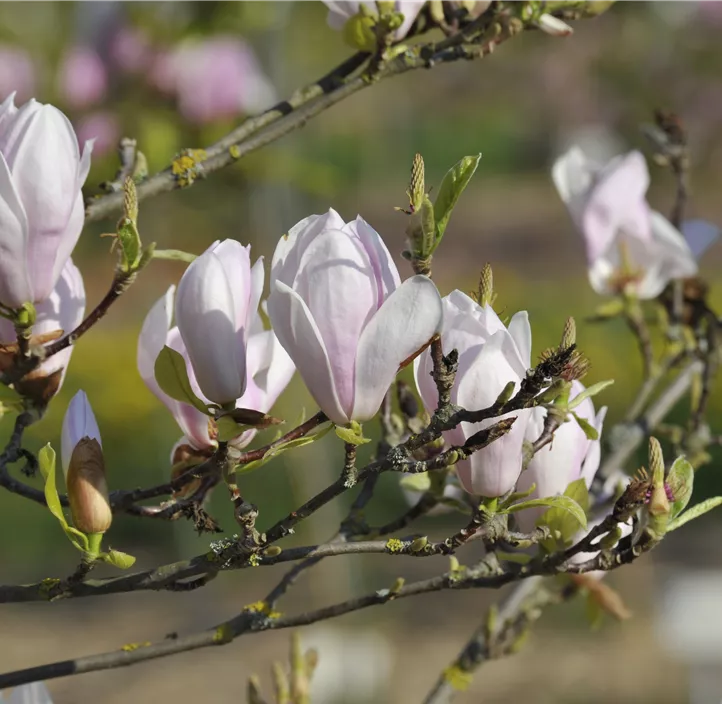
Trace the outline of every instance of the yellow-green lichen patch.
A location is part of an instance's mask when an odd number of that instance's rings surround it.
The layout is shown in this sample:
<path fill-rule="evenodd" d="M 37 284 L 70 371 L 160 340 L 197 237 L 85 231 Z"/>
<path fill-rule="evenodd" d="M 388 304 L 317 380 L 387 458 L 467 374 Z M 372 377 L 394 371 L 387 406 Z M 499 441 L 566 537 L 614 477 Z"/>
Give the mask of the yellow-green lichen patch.
<path fill-rule="evenodd" d="M 206 151 L 201 149 L 184 149 L 172 163 L 171 170 L 181 188 L 189 186 L 193 184 L 195 180 L 203 175 L 203 169 L 202 162 L 206 159 L 207 155 Z"/>
<path fill-rule="evenodd" d="M 396 538 L 390 538 L 386 543 L 386 550 L 390 553 L 398 553 L 403 551 L 405 547 L 405 543 L 401 540 Z"/>
<path fill-rule="evenodd" d="M 136 650 L 141 648 L 150 646 L 152 642 L 146 641 L 147 642 L 136 643 L 132 643 L 126 644 L 122 646 L 121 650 L 125 652 L 132 652 Z"/>

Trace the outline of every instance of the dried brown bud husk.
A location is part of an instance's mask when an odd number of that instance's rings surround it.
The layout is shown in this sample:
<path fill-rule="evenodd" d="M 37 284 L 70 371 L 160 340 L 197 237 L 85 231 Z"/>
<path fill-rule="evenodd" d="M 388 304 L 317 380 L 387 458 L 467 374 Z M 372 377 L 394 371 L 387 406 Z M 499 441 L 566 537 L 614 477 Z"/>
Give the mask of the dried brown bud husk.
<path fill-rule="evenodd" d="M 84 436 L 76 445 L 72 454 L 66 477 L 66 485 L 73 523 L 74 527 L 86 534 L 103 533 L 109 529 L 112 521 L 112 513 L 109 501 L 103 454 L 99 441 Z"/>
<path fill-rule="evenodd" d="M 176 447 L 172 457 L 171 480 L 175 480 L 182 476 L 188 472 L 192 472 L 193 468 L 203 463 L 213 455 L 213 449 L 199 450 L 188 444 L 181 444 Z M 173 492 L 173 497 L 179 499 L 186 498 L 193 495 L 200 486 L 201 482 L 200 477 L 193 477 Z"/>
<path fill-rule="evenodd" d="M 62 377 L 63 369 L 57 369 L 49 374 L 40 366 L 27 374 L 13 385 L 15 389 L 20 395 L 33 401 L 36 406 L 46 406 L 58 390 Z M 13 367 L 18 360 L 18 347 L 17 342 L 0 344 L 0 373 L 4 373 Z M 30 348 L 37 347 L 59 339 L 63 334 L 62 329 L 38 335 L 31 336 L 29 342 Z"/>

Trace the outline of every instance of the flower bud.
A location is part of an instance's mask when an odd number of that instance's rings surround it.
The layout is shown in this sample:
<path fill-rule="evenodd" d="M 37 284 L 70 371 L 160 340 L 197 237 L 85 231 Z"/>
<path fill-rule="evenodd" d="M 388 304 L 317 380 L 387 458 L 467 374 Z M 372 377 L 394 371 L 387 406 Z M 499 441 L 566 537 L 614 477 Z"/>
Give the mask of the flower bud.
<path fill-rule="evenodd" d="M 66 484 L 73 524 L 79 530 L 86 534 L 103 533 L 109 529 L 112 521 L 112 513 L 110 505 L 102 449 L 98 440 L 85 437 L 78 442 L 72 453 L 66 477 Z"/>
<path fill-rule="evenodd" d="M 112 513 L 109 502 L 104 461 L 99 430 L 92 409 L 84 392 L 80 390 L 70 402 L 63 423 L 61 442 L 61 455 L 73 525 L 79 530 L 87 534 L 105 533 L 111 525 Z"/>

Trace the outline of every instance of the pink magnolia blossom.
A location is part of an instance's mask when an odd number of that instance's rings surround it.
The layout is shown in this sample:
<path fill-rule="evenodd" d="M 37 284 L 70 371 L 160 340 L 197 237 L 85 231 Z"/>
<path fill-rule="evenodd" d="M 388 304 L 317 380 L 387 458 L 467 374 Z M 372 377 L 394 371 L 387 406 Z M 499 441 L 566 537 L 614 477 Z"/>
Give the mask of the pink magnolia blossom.
<path fill-rule="evenodd" d="M 125 73 L 138 73 L 148 65 L 152 58 L 152 47 L 149 39 L 142 29 L 126 25 L 118 29 L 116 33 L 111 40 L 109 52 L 112 63 Z"/>
<path fill-rule="evenodd" d="M 98 103 L 104 98 L 107 91 L 108 83 L 107 71 L 102 59 L 92 47 L 78 45 L 70 49 L 62 59 L 59 71 L 59 89 L 64 102 L 73 109 L 81 109 Z"/>
<path fill-rule="evenodd" d="M 51 294 L 80 235 L 84 221 L 84 209 L 81 188 L 89 172 L 92 143 L 87 141 L 81 157 L 77 138 L 69 121 L 64 114 L 51 105 L 44 105 L 32 100 L 17 109 L 11 96 L 0 105 L 0 256 L 0 303 L 12 308 L 20 307 L 25 302 L 41 302 Z"/>
<path fill-rule="evenodd" d="M 329 10 L 327 20 L 330 27 L 335 30 L 342 30 L 347 21 L 359 13 L 362 4 L 372 13 L 378 13 L 377 3 L 367 0 L 359 1 L 329 0 L 323 0 Z M 398 1 L 394 3 L 394 10 L 402 14 L 404 18 L 402 24 L 394 33 L 394 37 L 398 42 L 406 36 L 424 4 L 424 0 L 414 1 Z"/>
<path fill-rule="evenodd" d="M 121 129 L 118 118 L 114 113 L 107 111 L 100 111 L 87 114 L 77 122 L 76 129 L 79 142 L 93 141 L 93 151 L 98 156 L 102 156 L 116 149 L 120 138 Z"/>
<path fill-rule="evenodd" d="M 599 440 L 590 440 L 574 419 L 570 419 L 557 429 L 552 442 L 536 453 L 517 483 L 517 491 L 526 491 L 534 484 L 536 488 L 529 498 L 543 498 L 563 494 L 569 484 L 581 478 L 589 489 L 599 466 L 601 453 Z M 601 434 L 607 409 L 605 406 L 596 414 L 591 398 L 586 398 L 575 409 L 575 413 L 585 420 Z M 547 411 L 543 408 L 534 408 L 527 428 L 526 439 L 533 443 L 542 433 Z M 528 532 L 532 530 L 536 520 L 547 509 L 541 508 L 531 508 L 517 514 L 517 519 L 522 530 Z M 581 382 L 575 381 L 572 385 L 570 400 L 574 398 L 585 389 Z"/>
<path fill-rule="evenodd" d="M 215 446 L 215 439 L 209 427 L 209 418 L 192 406 L 170 398 L 160 390 L 155 380 L 154 369 L 155 361 L 163 346 L 167 345 L 178 352 L 184 357 L 189 378 L 194 391 L 203 401 L 211 402 L 199 385 L 196 372 L 178 327 L 171 327 L 174 305 L 175 287 L 171 286 L 163 297 L 157 301 L 145 319 L 139 339 L 137 361 L 141 376 L 150 390 L 167 406 L 184 434 L 179 444 L 189 444 L 198 450 L 205 450 Z M 250 286 L 250 319 L 245 347 L 245 370 L 244 391 L 236 401 L 236 407 L 268 412 L 290 380 L 294 371 L 294 366 L 271 330 L 265 330 L 257 310 L 263 284 L 262 260 L 258 259 L 252 270 Z M 248 444 L 256 431 L 248 431 L 234 441 L 235 446 L 242 447 Z M 228 240 L 216 247 L 223 253 L 227 249 L 248 251 L 235 242 L 229 248 Z M 230 341 L 230 345 L 245 344 L 237 337 Z M 221 345 L 221 340 L 216 338 L 212 338 L 215 345 Z"/>
<path fill-rule="evenodd" d="M 314 399 L 333 422 L 343 425 L 351 420 L 366 421 L 375 415 L 401 364 L 425 345 L 441 329 L 442 316 L 441 300 L 433 282 L 425 276 L 414 276 L 402 283 L 395 265 L 379 234 L 361 217 L 346 224 L 336 211 L 330 209 L 327 214 L 310 216 L 297 224 L 281 238 L 274 253 L 268 309 L 273 328 L 282 344 L 293 360 Z"/>
<path fill-rule="evenodd" d="M 76 328 L 83 321 L 86 299 L 82 276 L 72 260 L 68 258 L 59 279 L 50 295 L 35 306 L 36 310 L 36 321 L 33 327 L 33 336 L 41 336 L 60 331 L 67 333 Z M 49 376 L 61 369 L 62 371 L 55 393 L 60 389 L 74 348 L 71 344 L 65 349 L 43 361 L 37 370 L 32 373 L 32 377 Z M 0 344 L 13 344 L 17 338 L 12 324 L 6 318 L 0 318 Z"/>
<path fill-rule="evenodd" d="M 456 290 L 443 299 L 444 323 L 441 335 L 442 348 L 446 354 L 455 348 L 459 354 L 459 366 L 452 392 L 452 402 L 472 411 L 483 409 L 493 404 L 508 383 L 513 382 L 518 386 L 530 366 L 531 332 L 526 311 L 517 313 L 512 318 L 507 329 L 490 306 L 481 306 L 463 292 Z M 487 497 L 501 496 L 514 487 L 521 472 L 523 442 L 531 411 L 518 411 L 511 414 L 517 417 L 510 432 L 458 464 L 457 470 L 462 486 L 467 492 Z M 430 352 L 426 351 L 416 360 L 415 369 L 417 388 L 427 409 L 431 412 L 436 408 L 438 397 L 435 385 L 431 377 L 432 363 Z M 462 445 L 470 436 L 496 422 L 497 418 L 477 423 L 465 423 L 445 433 L 445 440 L 452 445 Z"/>
<path fill-rule="evenodd" d="M 19 100 L 27 100 L 34 94 L 36 85 L 36 72 L 31 57 L 24 49 L 3 44 L 0 48 L 0 99 L 4 99 L 15 92 Z"/>
<path fill-rule="evenodd" d="M 590 281 L 593 289 L 602 295 L 628 291 L 643 299 L 653 298 L 660 294 L 670 280 L 692 276 L 698 271 L 693 253 L 683 235 L 660 214 L 650 209 L 646 199 L 649 177 L 645 160 L 639 152 L 634 151 L 614 159 L 604 166 L 589 159 L 580 149 L 575 147 L 558 159 L 552 170 L 553 180 L 577 227 L 585 237 Z"/>
<path fill-rule="evenodd" d="M 243 112 L 254 112 L 269 108 L 275 99 L 275 92 L 272 85 L 263 73 L 251 48 L 240 38 L 229 36 L 217 36 L 200 42 L 184 42 L 170 52 L 158 54 L 151 73 L 151 79 L 160 90 L 170 94 L 177 94 L 180 109 L 185 118 L 194 123 L 205 123 L 220 119 L 234 117 Z"/>

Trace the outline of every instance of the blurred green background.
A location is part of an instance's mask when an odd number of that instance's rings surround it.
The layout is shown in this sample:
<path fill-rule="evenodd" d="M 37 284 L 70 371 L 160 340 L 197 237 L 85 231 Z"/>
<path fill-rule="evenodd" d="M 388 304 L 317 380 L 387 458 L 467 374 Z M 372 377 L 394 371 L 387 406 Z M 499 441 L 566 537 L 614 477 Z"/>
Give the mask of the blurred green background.
<path fill-rule="evenodd" d="M 624 2 L 598 19 L 576 23 L 574 36 L 564 40 L 532 32 L 508 42 L 489 58 L 406 75 L 371 87 L 319 116 L 300 130 L 185 191 L 163 195 L 141 204 L 140 226 L 143 240 L 200 254 L 215 239 L 232 237 L 252 244 L 252 254 L 270 261 L 277 238 L 303 217 L 335 207 L 347 221 L 362 213 L 397 255 L 403 249 L 405 190 L 413 154 L 425 156 L 427 184 L 439 184 L 445 170 L 465 154 L 484 153 L 478 171 L 454 214 L 433 270 L 441 291 L 474 289 L 482 264 L 493 264 L 499 313 L 529 310 L 536 354 L 557 341 L 567 315 L 578 319 L 578 341 L 593 363 L 586 383 L 613 377 L 617 382 L 598 401 L 609 406 L 608 427 L 620 418 L 635 393 L 641 366 L 634 343 L 621 324 L 583 323 L 601 301 L 588 286 L 582 245 L 552 184 L 548 171 L 555 157 L 574 140 L 618 151 L 646 147 L 638 128 L 660 106 L 680 113 L 690 133 L 693 192 L 687 215 L 722 223 L 719 177 L 722 172 L 722 94 L 720 90 L 722 3 Z M 167 165 L 181 148 L 207 146 L 243 118 L 240 113 L 200 122 L 178 112 L 178 95 L 159 89 L 158 59 L 185 40 L 242 36 L 279 99 L 320 76 L 349 54 L 339 34 L 327 28 L 323 4 L 315 2 L 54 3 L 0 3 L 0 49 L 28 52 L 35 77 L 28 96 L 59 105 L 87 136 L 100 124 L 106 135 L 136 137 L 153 173 Z M 29 431 L 26 446 L 35 450 L 49 440 L 56 447 L 66 402 L 80 387 L 87 392 L 100 425 L 112 489 L 155 484 L 167 479 L 169 450 L 180 434 L 171 416 L 143 385 L 135 366 L 137 334 L 150 305 L 183 273 L 180 263 L 154 261 L 105 319 L 78 344 L 64 386 L 43 421 Z M 611 580 L 639 611 L 637 620 L 590 637 L 579 606 L 551 615 L 521 659 L 493 664 L 461 701 L 508 702 L 522 662 L 524 679 L 544 682 L 534 702 L 678 702 L 685 698 L 685 673 L 677 664 L 670 664 L 668 685 L 640 687 L 626 661 L 634 657 L 663 659 L 650 630 L 654 569 L 649 558 Z M 281 572 L 275 568 L 222 576 L 213 586 L 191 595 L 129 595 L 101 602 L 4 607 L 0 620 L 2 670 L 117 647 L 127 640 L 157 639 L 169 631 L 202 627 L 259 598 Z M 348 673 L 337 692 L 318 702 L 417 701 L 469 634 L 491 597 L 482 594 L 438 595 L 359 615 L 314 631 L 328 657 L 373 665 L 371 680 L 381 683 L 369 692 Z M 150 700 L 157 694 L 176 701 L 236 702 L 251 665 L 266 667 L 285 645 L 283 633 L 230 645 L 223 653 L 200 653 L 118 674 L 101 674 L 51 683 L 58 702 Z M 70 573 L 77 557 L 48 511 L 3 492 L 0 496 L 0 582 L 27 581 Z M 340 443 L 330 435 L 319 443 L 283 457 L 241 480 L 243 495 L 259 506 L 262 530 L 334 479 L 340 470 Z M 288 608 L 294 610 L 385 586 L 400 572 L 409 578 L 446 568 L 441 558 L 422 563 L 340 558 L 305 579 Z M 206 551 L 210 536 L 197 537 L 189 523 L 170 524 L 117 516 L 108 537 L 113 546 L 137 555 L 141 568 Z M 73 257 L 84 275 L 90 308 L 101 298 L 111 280 L 114 260 L 101 233 L 114 230 L 112 220 L 87 226 Z M 101 95 L 80 100 L 63 88 L 62 67 L 70 47 L 90 47 L 102 59 L 107 81 Z M 711 538 L 720 528 L 711 516 L 658 552 L 667 561 L 703 559 L 709 567 L 721 566 Z M 369 514 L 372 522 L 387 519 L 405 506 L 395 477 L 384 477 Z M 322 541 L 333 533 L 344 506 L 325 508 L 298 531 L 297 542 Z M 273 413 L 290 421 L 316 407 L 296 377 Z M 576 658 L 590 689 L 579 691 L 579 677 L 548 677 L 558 651 L 573 659 L 581 641 L 590 657 Z M 85 194 L 92 195 L 116 172 L 117 158 L 109 147 L 94 159 Z M 664 213 L 672 209 L 673 185 L 670 175 L 652 164 L 651 204 Z M 700 267 L 712 286 L 711 304 L 722 310 L 722 291 L 713 275 L 722 260 L 722 245 L 707 253 Z M 718 456 L 700 475 L 698 499 L 721 490 Z M 218 491 L 209 510 L 231 534 L 234 522 L 224 492 Z M 442 534 L 460 521 L 452 516 L 429 520 L 418 529 Z M 120 32 L 131 36 L 131 70 L 115 55 Z M 709 412 L 713 431 L 719 433 L 722 404 L 716 387 Z M 19 73 L 0 71 L 0 99 L 10 92 Z M 599 675 L 613 668 L 630 672 L 616 683 Z M 3 419 L 0 428 L 6 435 L 12 421 Z M 401 275 L 410 273 L 399 255 Z"/>

